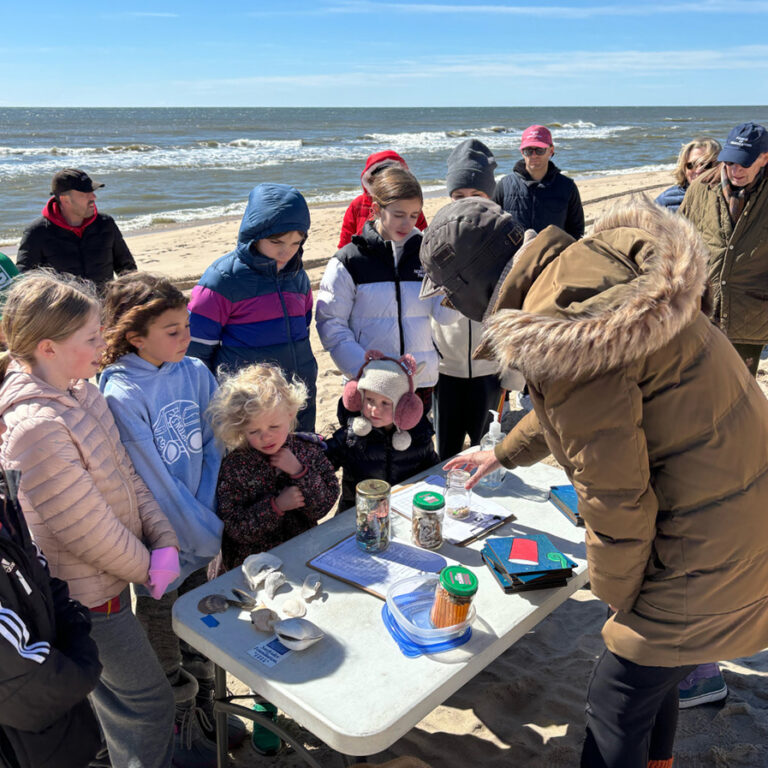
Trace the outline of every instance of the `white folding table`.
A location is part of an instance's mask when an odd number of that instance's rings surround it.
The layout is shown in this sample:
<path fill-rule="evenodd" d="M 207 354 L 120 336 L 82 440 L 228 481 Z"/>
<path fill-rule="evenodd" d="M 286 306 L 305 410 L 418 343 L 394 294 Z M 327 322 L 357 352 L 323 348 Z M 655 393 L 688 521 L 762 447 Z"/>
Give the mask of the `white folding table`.
<path fill-rule="evenodd" d="M 229 672 L 345 757 L 373 755 L 387 748 L 535 626 L 587 581 L 583 529 L 574 526 L 545 496 L 549 486 L 568 482 L 562 470 L 540 464 L 510 471 L 493 498 L 514 512 L 515 519 L 490 535 L 545 533 L 561 551 L 579 564 L 565 587 L 505 595 L 485 566 L 480 555 L 483 539 L 463 548 L 445 543 L 439 553 L 472 569 L 480 581 L 475 603 L 477 613 L 469 642 L 451 651 L 417 658 L 406 658 L 390 636 L 381 619 L 382 601 L 360 589 L 321 573 L 324 596 L 309 603 L 306 617 L 322 629 L 326 637 L 306 651 L 292 653 L 271 669 L 254 660 L 247 652 L 268 637 L 238 617 L 237 608 L 215 616 L 219 626 L 208 627 L 196 604 L 207 594 L 220 593 L 231 597 L 231 587 L 247 588 L 239 568 L 178 598 L 173 609 L 173 628 L 179 636 L 214 661 L 217 668 L 216 709 L 220 768 L 226 764 L 226 712 L 258 719 L 251 710 L 235 705 L 227 698 L 225 672 Z M 349 510 L 270 551 L 283 560 L 283 570 L 295 592 L 311 569 L 305 563 L 355 530 L 354 511 Z M 289 741 L 313 768 L 321 768 L 315 759 L 282 730 L 274 728 L 271 720 L 257 720 Z M 393 513 L 393 530 L 400 539 L 409 540 L 410 522 Z"/>

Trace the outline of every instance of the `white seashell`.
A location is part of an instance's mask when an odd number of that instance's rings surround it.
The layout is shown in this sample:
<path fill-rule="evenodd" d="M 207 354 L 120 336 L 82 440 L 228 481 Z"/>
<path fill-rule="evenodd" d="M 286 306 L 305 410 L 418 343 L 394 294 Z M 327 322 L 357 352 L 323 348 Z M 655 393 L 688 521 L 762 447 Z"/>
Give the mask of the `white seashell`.
<path fill-rule="evenodd" d="M 260 553 L 248 556 L 242 564 L 241 568 L 245 578 L 246 582 L 253 591 L 256 591 L 261 585 L 270 571 L 278 569 L 282 567 L 282 561 L 275 556 L 268 553 Z"/>
<path fill-rule="evenodd" d="M 318 575 L 314 574 L 308 574 L 304 581 L 301 588 L 301 596 L 304 601 L 308 602 L 319 596 L 322 591 L 322 582 Z"/>
<path fill-rule="evenodd" d="M 273 628 L 280 642 L 289 649 L 298 651 L 306 649 L 324 637 L 324 633 L 318 627 L 308 620 L 301 618 L 289 618 L 276 623 Z"/>
<path fill-rule="evenodd" d="M 275 570 L 267 574 L 264 584 L 265 593 L 268 599 L 273 599 L 275 595 L 280 588 L 286 581 L 285 575 L 280 571 Z"/>
<path fill-rule="evenodd" d="M 255 629 L 262 632 L 271 632 L 275 623 L 279 622 L 279 617 L 273 610 L 266 608 L 260 608 L 250 612 L 251 621 Z"/>
<path fill-rule="evenodd" d="M 280 607 L 280 612 L 287 617 L 298 618 L 303 617 L 306 613 L 307 608 L 303 600 L 298 598 L 288 596 L 282 603 Z"/>

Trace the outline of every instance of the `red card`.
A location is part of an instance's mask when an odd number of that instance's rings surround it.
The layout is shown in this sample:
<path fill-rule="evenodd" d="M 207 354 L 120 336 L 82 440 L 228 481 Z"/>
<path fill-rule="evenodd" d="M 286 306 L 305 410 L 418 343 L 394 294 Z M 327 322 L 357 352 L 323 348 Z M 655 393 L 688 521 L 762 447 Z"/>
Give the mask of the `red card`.
<path fill-rule="evenodd" d="M 537 541 L 524 538 L 514 538 L 511 547 L 508 559 L 510 562 L 523 565 L 537 565 L 539 562 Z"/>

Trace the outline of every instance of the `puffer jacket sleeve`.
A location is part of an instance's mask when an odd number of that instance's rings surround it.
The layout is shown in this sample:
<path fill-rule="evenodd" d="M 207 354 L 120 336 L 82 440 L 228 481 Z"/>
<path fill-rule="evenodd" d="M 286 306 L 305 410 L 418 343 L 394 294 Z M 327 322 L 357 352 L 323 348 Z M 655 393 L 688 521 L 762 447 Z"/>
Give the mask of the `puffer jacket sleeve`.
<path fill-rule="evenodd" d="M 573 182 L 573 189 L 569 200 L 565 223 L 563 229 L 577 240 L 583 237 L 585 229 L 585 221 L 583 208 L 578 187 Z"/>
<path fill-rule="evenodd" d="M 63 546 L 84 562 L 128 582 L 143 583 L 147 580 L 150 556 L 147 548 L 116 516 L 96 486 L 65 426 L 54 420 L 31 417 L 22 422 L 6 435 L 5 455 L 22 470 L 21 491 L 40 519 Z"/>
<path fill-rule="evenodd" d="M 359 198 L 355 198 L 350 204 L 346 210 L 343 219 L 338 248 L 340 249 L 351 242 L 352 236 L 356 234 L 359 214 Z"/>
<path fill-rule="evenodd" d="M 574 467 L 571 479 L 578 495 L 580 513 L 585 522 L 587 553 L 592 593 L 619 610 L 630 611 L 640 591 L 655 535 L 658 501 L 651 485 L 649 459 L 645 435 L 642 428 L 643 408 L 641 389 L 620 369 L 581 383 L 548 382 L 542 385 L 546 417 L 557 434 L 568 459 Z"/>
<path fill-rule="evenodd" d="M 214 286 L 216 282 L 216 274 L 210 267 L 203 275 L 198 284 L 192 290 L 189 303 L 191 341 L 187 355 L 201 359 L 213 372 L 214 361 L 221 345 L 223 330 L 228 323 L 231 312 L 231 304 Z"/>
<path fill-rule="evenodd" d="M 355 302 L 357 291 L 355 283 L 343 263 L 337 258 L 332 258 L 329 262 L 322 278 L 317 298 L 316 311 L 317 330 L 324 349 L 330 353 L 335 364 L 347 377 L 354 377 L 365 361 L 365 350 L 357 341 L 350 325 L 350 319 Z"/>
<path fill-rule="evenodd" d="M 16 260 L 16 265 L 21 273 L 32 270 L 45 264 L 45 260 L 43 251 L 44 227 L 36 222 L 24 231 L 17 253 Z"/>
<path fill-rule="evenodd" d="M 530 466 L 545 458 L 551 453 L 535 411 L 529 411 L 494 449 L 495 456 L 505 468 L 512 469 L 519 466 Z"/>

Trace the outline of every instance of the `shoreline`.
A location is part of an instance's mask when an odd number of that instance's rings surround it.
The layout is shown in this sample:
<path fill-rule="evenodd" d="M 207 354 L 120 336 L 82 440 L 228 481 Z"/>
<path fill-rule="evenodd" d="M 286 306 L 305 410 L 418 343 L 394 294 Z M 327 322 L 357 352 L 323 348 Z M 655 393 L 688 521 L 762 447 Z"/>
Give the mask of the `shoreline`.
<path fill-rule="evenodd" d="M 591 197 L 584 193 L 602 184 L 613 186 L 620 184 L 631 188 L 618 193 L 610 194 L 610 198 L 632 191 L 639 191 L 672 185 L 671 171 L 653 171 L 628 173 L 610 171 L 600 172 L 602 175 L 591 175 L 587 177 L 573 177 L 580 190 L 584 206 L 598 202 L 603 198 Z M 210 218 L 193 219 L 186 221 L 158 223 L 134 229 L 124 230 L 124 235 L 130 247 L 131 241 L 136 238 L 184 232 L 193 229 L 210 226 L 225 225 L 240 221 L 242 215 L 223 215 Z M 310 211 L 324 212 L 339 209 L 340 213 L 338 219 L 340 227 L 343 214 L 353 197 L 340 201 L 325 201 L 309 203 Z M 427 201 L 442 199 L 448 201 L 444 191 L 432 189 L 424 192 L 425 210 L 431 207 Z M 11 258 L 15 258 L 18 248 L 19 240 L 14 241 L 0 242 L 0 250 Z M 634 187 L 632 182 L 653 178 L 650 187 L 641 185 Z"/>

